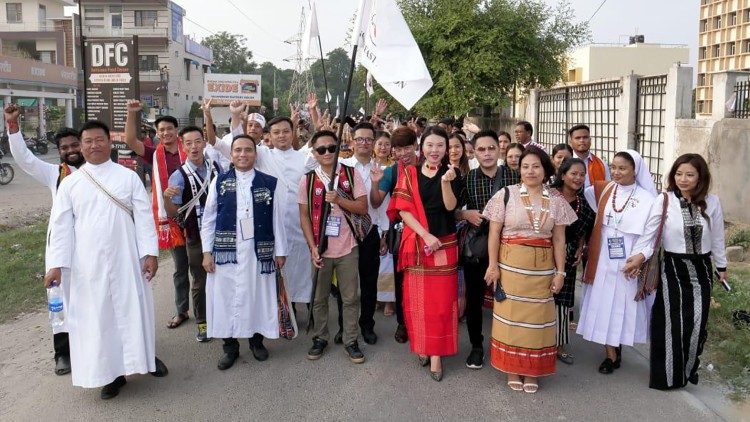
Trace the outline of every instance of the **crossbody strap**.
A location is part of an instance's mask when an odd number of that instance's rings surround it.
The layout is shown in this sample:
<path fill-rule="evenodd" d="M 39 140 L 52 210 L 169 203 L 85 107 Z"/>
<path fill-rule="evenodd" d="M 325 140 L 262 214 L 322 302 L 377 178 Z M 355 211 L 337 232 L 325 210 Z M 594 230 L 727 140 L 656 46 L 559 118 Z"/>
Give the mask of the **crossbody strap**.
<path fill-rule="evenodd" d="M 181 213 L 188 210 L 185 215 L 188 215 L 199 200 L 200 198 L 205 192 L 209 185 L 212 180 L 212 174 L 213 170 L 208 166 L 207 177 L 204 179 L 199 191 L 195 194 L 192 199 L 179 208 L 177 212 Z"/>
<path fill-rule="evenodd" d="M 102 185 L 89 173 L 87 169 L 81 167 L 80 171 L 85 175 L 87 179 L 91 182 L 103 193 L 117 206 L 127 213 L 132 219 L 134 219 L 133 210 L 116 197 L 108 190 Z"/>

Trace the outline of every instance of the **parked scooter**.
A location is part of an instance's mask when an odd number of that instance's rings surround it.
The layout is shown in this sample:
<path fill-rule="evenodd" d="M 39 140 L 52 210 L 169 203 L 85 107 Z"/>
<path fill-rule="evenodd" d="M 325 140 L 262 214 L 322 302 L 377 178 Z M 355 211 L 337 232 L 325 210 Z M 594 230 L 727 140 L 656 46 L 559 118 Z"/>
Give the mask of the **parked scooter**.
<path fill-rule="evenodd" d="M 12 166 L 8 163 L 0 163 L 0 185 L 7 185 L 13 180 L 14 176 L 14 170 Z M 0 161 L 4 157 L 4 153 L 0 147 Z"/>
<path fill-rule="evenodd" d="M 39 155 L 45 155 L 48 151 L 48 144 L 46 138 L 41 139 L 35 136 L 26 139 L 26 144 L 28 148 L 33 153 Z"/>

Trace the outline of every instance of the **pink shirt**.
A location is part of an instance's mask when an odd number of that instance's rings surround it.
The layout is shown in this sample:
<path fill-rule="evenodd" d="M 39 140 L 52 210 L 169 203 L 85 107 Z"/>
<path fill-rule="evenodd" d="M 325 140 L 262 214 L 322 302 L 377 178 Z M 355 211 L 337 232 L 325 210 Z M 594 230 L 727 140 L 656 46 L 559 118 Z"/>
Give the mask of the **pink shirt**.
<path fill-rule="evenodd" d="M 551 238 L 554 226 L 561 225 L 569 225 L 577 220 L 577 215 L 557 189 L 550 189 L 550 211 L 548 217 L 538 233 L 534 232 L 519 192 L 519 185 L 508 186 L 509 192 L 509 199 L 507 208 L 504 203 L 504 188 L 497 192 L 490 200 L 483 211 L 483 215 L 492 221 L 503 224 L 502 237 L 537 238 Z M 535 201 L 531 204 L 537 211 L 541 204 Z"/>
<path fill-rule="evenodd" d="M 328 236 L 328 247 L 321 257 L 328 258 L 340 258 L 350 253 L 357 244 L 355 239 L 341 209 L 338 205 L 332 205 L 332 210 L 331 215 L 340 218 L 341 222 L 339 236 L 336 237 Z M 367 195 L 363 180 L 357 171 L 353 172 L 354 178 L 353 195 L 355 199 L 362 197 Z M 298 203 L 308 205 L 307 194 L 307 175 L 304 175 L 300 180 L 299 184 Z"/>

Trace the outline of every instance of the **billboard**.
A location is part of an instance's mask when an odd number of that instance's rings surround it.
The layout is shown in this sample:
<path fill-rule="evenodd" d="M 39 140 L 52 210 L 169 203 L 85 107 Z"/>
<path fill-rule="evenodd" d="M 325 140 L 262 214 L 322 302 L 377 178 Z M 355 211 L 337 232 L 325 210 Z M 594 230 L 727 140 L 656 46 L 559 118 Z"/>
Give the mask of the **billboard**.
<path fill-rule="evenodd" d="M 261 75 L 227 74 L 205 74 L 204 91 L 204 98 L 212 100 L 212 104 L 217 105 L 227 105 L 234 100 L 239 100 L 247 103 L 252 106 L 261 106 Z"/>
<path fill-rule="evenodd" d="M 134 158 L 134 153 L 128 149 L 124 141 L 125 123 L 127 115 L 127 100 L 140 98 L 139 88 L 138 37 L 93 38 L 85 38 L 84 43 L 85 52 L 84 75 L 86 82 L 86 99 L 85 104 L 86 120 L 99 120 L 110 126 L 110 134 L 113 141 L 113 161 L 126 165 L 133 168 Z"/>

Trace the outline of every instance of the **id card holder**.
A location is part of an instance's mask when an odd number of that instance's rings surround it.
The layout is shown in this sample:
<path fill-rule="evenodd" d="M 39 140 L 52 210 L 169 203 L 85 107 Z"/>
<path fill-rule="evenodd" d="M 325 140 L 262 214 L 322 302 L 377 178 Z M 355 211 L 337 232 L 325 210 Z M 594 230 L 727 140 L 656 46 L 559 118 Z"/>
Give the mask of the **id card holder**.
<path fill-rule="evenodd" d="M 244 241 L 254 238 L 254 217 L 249 217 L 240 219 L 240 225 L 241 239 Z"/>
<path fill-rule="evenodd" d="M 612 237 L 607 239 L 608 249 L 610 259 L 615 260 L 625 259 L 625 250 L 624 237 Z"/>
<path fill-rule="evenodd" d="M 327 236 L 334 237 L 338 237 L 340 233 L 341 225 L 341 217 L 329 215 L 326 223 L 325 234 Z"/>

